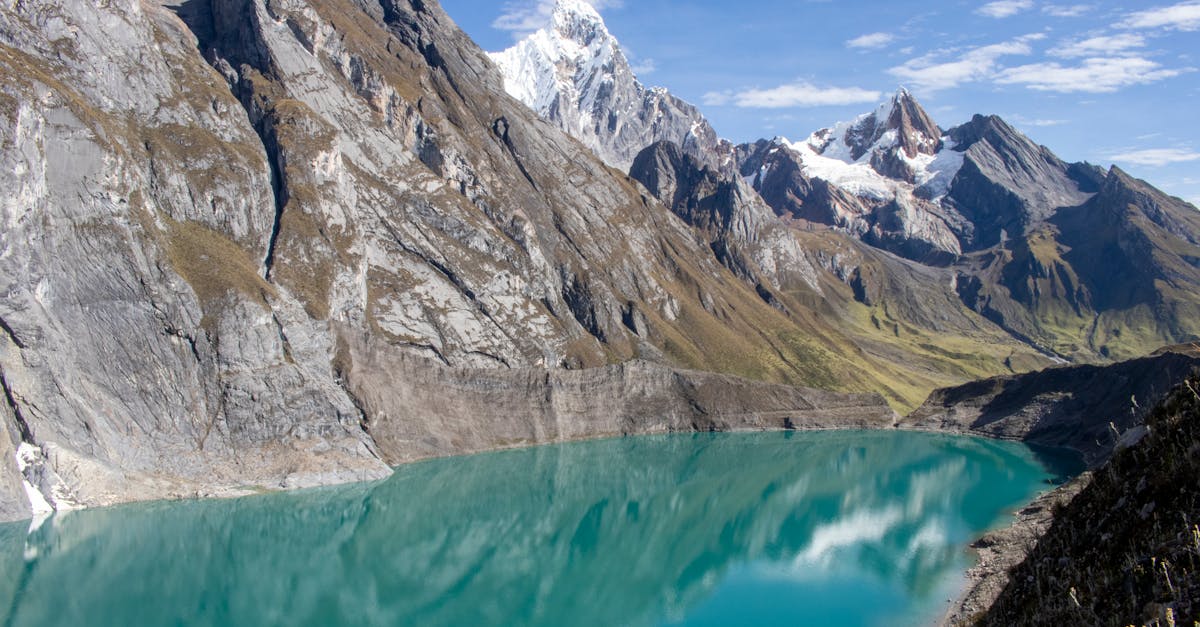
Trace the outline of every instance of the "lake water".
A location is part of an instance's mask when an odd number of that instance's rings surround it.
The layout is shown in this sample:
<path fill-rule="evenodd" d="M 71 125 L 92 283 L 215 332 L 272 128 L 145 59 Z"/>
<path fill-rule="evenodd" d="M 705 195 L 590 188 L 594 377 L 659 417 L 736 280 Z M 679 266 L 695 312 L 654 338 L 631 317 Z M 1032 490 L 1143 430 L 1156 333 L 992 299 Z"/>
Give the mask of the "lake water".
<path fill-rule="evenodd" d="M 970 559 L 966 544 L 1077 467 L 1073 462 L 1011 443 L 929 434 L 882 431 L 660 436 L 579 443 L 432 461 L 402 467 L 386 482 L 228 500 L 145 504 L 57 515 L 30 532 L 28 524 L 0 526 L 0 625 L 651 625 L 897 625 L 930 623 L 957 592 Z"/>

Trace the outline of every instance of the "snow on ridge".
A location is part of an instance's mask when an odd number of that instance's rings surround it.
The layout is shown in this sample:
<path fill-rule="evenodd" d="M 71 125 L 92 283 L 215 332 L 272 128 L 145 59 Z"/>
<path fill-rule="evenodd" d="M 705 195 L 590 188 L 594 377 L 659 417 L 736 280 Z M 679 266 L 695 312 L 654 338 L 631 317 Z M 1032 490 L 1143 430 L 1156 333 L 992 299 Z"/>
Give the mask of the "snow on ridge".
<path fill-rule="evenodd" d="M 557 0 L 552 14 L 556 18 L 577 17 L 592 18 L 596 20 L 601 19 L 598 11 L 590 3 L 585 0 Z"/>
<path fill-rule="evenodd" d="M 595 94 L 577 94 L 576 84 L 590 83 L 575 79 L 602 73 L 602 80 L 611 80 L 608 71 L 616 66 L 615 62 L 620 53 L 618 42 L 607 30 L 598 12 L 585 0 L 557 0 L 551 23 L 503 51 L 488 53 L 502 71 L 506 92 L 544 116 L 561 96 L 573 103 L 579 103 L 583 112 L 587 112 Z"/>
<path fill-rule="evenodd" d="M 822 155 L 810 140 L 783 144 L 798 154 L 803 172 L 807 176 L 829 182 L 854 195 L 882 202 L 911 199 L 919 189 L 936 203 L 948 194 L 955 177 L 963 165 L 965 154 L 952 149 L 954 143 L 946 136 L 947 147 L 933 155 L 919 154 L 914 158 L 909 158 L 902 151 L 898 151 L 898 157 L 906 162 L 915 173 L 915 184 L 887 177 L 876 171 L 870 163 L 874 151 L 869 151 L 856 161 L 850 160 L 848 150 L 835 149 L 831 152 L 828 148 Z M 888 133 L 877 144 L 882 144 L 889 140 Z"/>
<path fill-rule="evenodd" d="M 965 154 L 954 150 L 955 142 L 949 137 L 931 138 L 922 133 L 918 139 L 922 144 L 933 144 L 940 138 L 944 147 L 934 155 L 921 153 L 911 158 L 901 149 L 895 155 L 910 167 L 914 174 L 915 183 L 889 178 L 879 173 L 872 165 L 872 158 L 901 144 L 897 129 L 885 130 L 856 160 L 848 136 L 854 132 L 871 138 L 889 121 L 902 97 L 912 97 L 903 87 L 895 95 L 878 105 L 875 110 L 815 132 L 803 141 L 793 143 L 777 138 L 775 142 L 789 147 L 799 155 L 803 171 L 807 176 L 827 181 L 853 194 L 878 201 L 909 200 L 919 191 L 936 202 L 945 197 L 964 161 Z"/>

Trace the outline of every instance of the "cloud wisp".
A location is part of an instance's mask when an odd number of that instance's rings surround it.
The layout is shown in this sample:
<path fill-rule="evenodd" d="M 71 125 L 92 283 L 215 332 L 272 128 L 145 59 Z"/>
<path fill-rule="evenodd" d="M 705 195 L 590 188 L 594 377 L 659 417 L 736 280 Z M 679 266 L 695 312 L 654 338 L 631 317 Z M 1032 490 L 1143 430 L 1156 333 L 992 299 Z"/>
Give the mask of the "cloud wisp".
<path fill-rule="evenodd" d="M 1129 14 L 1119 25 L 1124 28 L 1137 29 L 1160 29 L 1190 31 L 1200 30 L 1200 1 L 1194 0 L 1173 5 L 1153 8 Z"/>
<path fill-rule="evenodd" d="M 1068 41 L 1061 43 L 1047 52 L 1052 56 L 1067 58 L 1092 57 L 1096 56 L 1125 54 L 1134 49 L 1146 47 L 1146 40 L 1142 35 L 1128 33 L 1096 36 L 1084 39 Z"/>
<path fill-rule="evenodd" d="M 954 60 L 938 62 L 936 55 L 928 55 L 911 60 L 902 65 L 888 69 L 889 73 L 918 89 L 931 92 L 953 88 L 965 83 L 985 80 L 995 75 L 1000 68 L 999 61 L 1003 56 L 1026 55 L 1032 54 L 1031 42 L 1044 38 L 1043 34 L 1032 34 L 1007 42 L 969 49 Z"/>
<path fill-rule="evenodd" d="M 1124 87 L 1151 83 L 1180 75 L 1184 70 L 1168 69 L 1143 57 L 1121 57 L 1085 58 L 1079 65 L 1065 66 L 1056 62 L 1037 63 L 1008 68 L 999 72 L 995 80 L 999 84 L 1017 84 L 1038 91 L 1065 93 L 1113 93 Z"/>
<path fill-rule="evenodd" d="M 1137 165 L 1159 167 L 1173 164 L 1200 161 L 1200 152 L 1175 148 L 1162 148 L 1158 149 L 1149 149 L 1130 151 L 1112 155 L 1108 157 L 1111 161 Z"/>
<path fill-rule="evenodd" d="M 862 35 L 846 42 L 847 47 L 865 50 L 873 50 L 883 48 L 893 43 L 897 38 L 894 34 L 883 32 L 876 32 Z"/>
<path fill-rule="evenodd" d="M 1033 0 L 997 0 L 983 5 L 976 10 L 976 13 L 989 17 L 999 19 L 1010 17 L 1033 8 Z"/>
<path fill-rule="evenodd" d="M 728 91 L 706 93 L 703 98 L 704 104 L 712 106 L 723 106 L 731 104 L 740 108 L 759 108 L 770 109 L 831 106 L 871 103 L 878 101 L 882 97 L 882 92 L 855 87 L 821 87 L 805 81 L 800 81 L 767 89 L 751 89 L 738 92 Z"/>
<path fill-rule="evenodd" d="M 1045 14 L 1053 17 L 1066 18 L 1080 17 L 1086 14 L 1093 9 L 1092 5 L 1085 4 L 1063 5 L 1048 4 L 1043 6 L 1041 10 Z"/>

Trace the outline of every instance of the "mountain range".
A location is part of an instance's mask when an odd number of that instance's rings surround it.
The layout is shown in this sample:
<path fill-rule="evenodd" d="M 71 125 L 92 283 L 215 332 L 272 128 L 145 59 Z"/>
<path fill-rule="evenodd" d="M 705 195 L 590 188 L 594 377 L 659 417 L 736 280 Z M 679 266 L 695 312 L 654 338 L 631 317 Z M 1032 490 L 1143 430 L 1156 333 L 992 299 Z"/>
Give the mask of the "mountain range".
<path fill-rule="evenodd" d="M 1067 163 L 996 116 L 978 115 L 958 127 L 943 130 L 904 87 L 873 111 L 817 131 L 797 143 L 781 137 L 732 147 L 736 172 L 728 172 L 730 141 L 709 139 L 711 126 L 694 108 L 678 105 L 666 116 L 651 103 L 638 109 L 631 98 L 604 99 L 604 95 L 657 93 L 655 102 L 668 97 L 662 88 L 647 90 L 637 82 L 598 13 L 583 1 L 558 1 L 550 24 L 508 50 L 495 54 L 509 93 L 588 146 L 616 168 L 626 161 L 619 137 L 633 135 L 657 142 L 675 142 L 698 169 L 708 168 L 731 189 L 747 182 L 774 215 L 772 220 L 753 207 L 741 210 L 763 229 L 782 224 L 794 230 L 824 231 L 825 246 L 835 241 L 854 255 L 890 253 L 886 263 L 841 262 L 830 270 L 853 288 L 855 299 L 895 324 L 943 334 L 945 327 L 930 322 L 949 315 L 945 298 L 905 298 L 919 272 L 937 273 L 943 291 L 962 304 L 973 325 L 990 326 L 1053 360 L 1102 361 L 1140 357 L 1164 345 L 1196 340 L 1199 332 L 1200 216 L 1196 208 L 1114 168 L 1106 170 L 1087 163 Z M 728 213 L 748 195 L 743 188 L 737 198 L 717 199 L 706 181 L 699 192 Z M 784 292 L 798 291 L 767 262 L 769 278 Z M 635 160 L 633 176 L 645 184 L 649 175 Z M 580 125 L 579 120 L 608 119 L 608 124 Z M 681 129 L 703 129 L 701 142 Z M 687 208 L 680 215 L 695 224 Z M 803 245 L 809 257 L 817 245 Z M 812 279 L 809 291 L 821 291 Z"/>
<path fill-rule="evenodd" d="M 392 464 L 426 457 L 595 436 L 685 430 L 891 425 L 935 388 L 1072 361 L 1110 361 L 1200 337 L 1195 306 L 1200 262 L 1196 209 L 1114 169 L 1064 163 L 993 116 L 943 131 L 905 90 L 873 112 L 795 143 L 780 138 L 739 146 L 720 139 L 696 108 L 660 89 L 644 89 L 594 9 L 579 0 L 561 0 L 549 28 L 494 58 L 481 51 L 432 0 L 189 0 L 182 2 L 47 0 L 0 7 L 0 190 L 0 388 L 0 517 L 152 498 L 232 494 L 385 477 Z"/>

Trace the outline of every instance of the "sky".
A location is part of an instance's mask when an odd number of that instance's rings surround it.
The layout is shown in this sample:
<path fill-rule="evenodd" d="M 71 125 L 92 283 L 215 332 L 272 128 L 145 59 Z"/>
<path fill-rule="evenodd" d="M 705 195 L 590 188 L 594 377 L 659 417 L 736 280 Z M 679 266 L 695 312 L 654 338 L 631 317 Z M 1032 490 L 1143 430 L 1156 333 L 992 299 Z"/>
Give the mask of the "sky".
<path fill-rule="evenodd" d="M 990 2 L 883 0 L 592 0 L 646 86 L 662 86 L 700 108 L 721 136 L 737 142 L 780 136 L 801 140 L 814 131 L 868 111 L 902 85 L 911 90 L 941 127 L 949 128 L 969 120 L 974 113 L 997 114 L 1066 160 L 1117 166 L 1200 207 L 1200 0 L 1177 2 L 1114 2 L 1102 0 L 999 0 Z M 484 50 L 501 50 L 547 22 L 552 0 L 441 0 L 445 10 Z"/>

